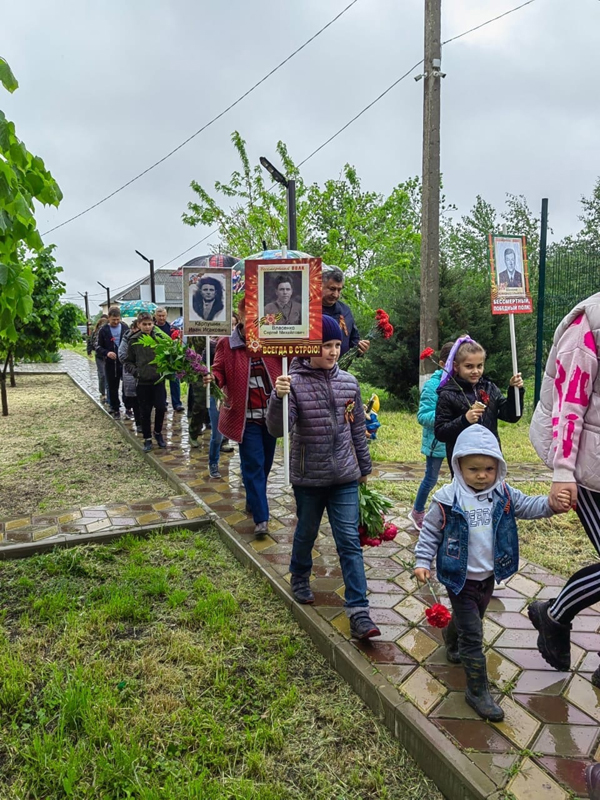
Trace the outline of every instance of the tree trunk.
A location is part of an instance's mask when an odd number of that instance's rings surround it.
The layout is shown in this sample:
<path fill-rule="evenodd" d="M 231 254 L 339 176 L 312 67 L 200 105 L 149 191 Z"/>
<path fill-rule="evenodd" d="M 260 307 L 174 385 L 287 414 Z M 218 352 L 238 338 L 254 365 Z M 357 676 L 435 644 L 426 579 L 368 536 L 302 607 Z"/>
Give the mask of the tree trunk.
<path fill-rule="evenodd" d="M 10 381 L 10 386 L 14 388 L 16 385 L 14 367 L 14 359 L 12 354 L 11 354 L 9 359 Z"/>
<path fill-rule="evenodd" d="M 2 370 L 0 373 L 0 391 L 2 411 L 2 416 L 8 416 L 8 403 L 6 387 L 6 377 L 10 355 L 10 351 L 7 356 Z"/>

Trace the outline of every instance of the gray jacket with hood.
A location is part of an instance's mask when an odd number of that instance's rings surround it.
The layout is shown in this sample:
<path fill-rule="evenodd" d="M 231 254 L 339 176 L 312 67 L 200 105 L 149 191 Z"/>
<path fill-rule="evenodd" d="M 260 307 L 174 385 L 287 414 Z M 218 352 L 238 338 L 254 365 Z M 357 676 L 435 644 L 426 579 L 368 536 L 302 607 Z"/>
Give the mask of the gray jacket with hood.
<path fill-rule="evenodd" d="M 510 534 L 509 528 L 502 526 L 504 521 L 499 513 L 499 505 L 517 519 L 535 519 L 553 516 L 547 496 L 528 496 L 505 482 L 507 467 L 496 438 L 489 430 L 480 425 L 473 425 L 458 436 L 454 450 L 452 462 L 455 478 L 435 493 L 429 510 L 425 517 L 415 550 L 417 568 L 430 569 L 433 560 L 438 554 L 438 577 L 444 584 L 444 564 L 452 563 L 445 559 L 459 559 L 465 562 L 465 553 L 460 552 L 462 545 L 455 537 L 446 542 L 448 523 L 446 509 L 466 520 L 468 527 L 468 537 L 464 544 L 466 548 L 466 572 L 461 579 L 484 580 L 497 572 L 498 565 L 508 565 L 508 557 L 498 558 L 499 550 L 503 549 L 511 554 L 509 573 L 515 572 L 518 567 L 518 544 L 516 536 L 516 528 L 513 522 L 514 549 L 512 541 L 497 542 L 498 529 Z M 461 472 L 460 459 L 468 455 L 489 455 L 497 460 L 498 470 L 495 485 L 484 491 L 478 492 L 467 485 Z"/>
<path fill-rule="evenodd" d="M 289 425 L 293 435 L 291 449 L 291 484 L 296 485 L 318 487 L 349 483 L 369 474 L 372 468 L 365 427 L 365 416 L 358 383 L 354 376 L 340 369 L 336 363 L 331 369 L 312 368 L 308 360 L 295 358 L 289 371 L 292 378 L 289 399 Z M 269 402 L 266 421 L 269 432 L 277 438 L 283 434 L 283 402 L 273 389 Z"/>

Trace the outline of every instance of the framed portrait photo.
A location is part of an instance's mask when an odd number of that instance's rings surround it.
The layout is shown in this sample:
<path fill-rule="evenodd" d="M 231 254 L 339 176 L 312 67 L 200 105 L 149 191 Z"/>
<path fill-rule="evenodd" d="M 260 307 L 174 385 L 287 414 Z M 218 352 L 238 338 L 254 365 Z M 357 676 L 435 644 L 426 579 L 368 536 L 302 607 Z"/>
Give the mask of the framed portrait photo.
<path fill-rule="evenodd" d="M 318 355 L 321 351 L 321 259 L 306 258 L 302 259 L 274 259 L 246 262 L 246 335 L 248 346 L 256 351 L 260 350 L 267 355 Z"/>
<path fill-rule="evenodd" d="M 490 259 L 490 269 L 492 304 L 492 314 L 532 313 L 532 301 L 529 288 L 529 281 L 526 242 L 525 236 L 489 236 Z"/>
<path fill-rule="evenodd" d="M 191 336 L 229 335 L 231 331 L 232 307 L 232 290 L 231 269 L 223 268 L 199 267 L 183 267 L 182 272 L 183 286 L 184 334 Z"/>

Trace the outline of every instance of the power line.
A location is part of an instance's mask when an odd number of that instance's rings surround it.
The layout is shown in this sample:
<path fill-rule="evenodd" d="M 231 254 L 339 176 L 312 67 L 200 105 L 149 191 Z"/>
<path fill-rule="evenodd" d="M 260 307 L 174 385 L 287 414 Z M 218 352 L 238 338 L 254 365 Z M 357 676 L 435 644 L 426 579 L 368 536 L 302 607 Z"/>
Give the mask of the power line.
<path fill-rule="evenodd" d="M 43 233 L 43 236 L 59 229 L 96 208 L 135 182 L 168 159 L 201 133 L 212 125 L 226 114 L 305 48 L 360 0 L 352 0 L 347 6 L 305 42 L 232 103 L 203 126 L 160 159 L 109 194 L 103 198 L 67 220 Z"/>
<path fill-rule="evenodd" d="M 408 77 L 413 71 L 423 63 L 424 59 L 422 59 L 417 62 L 408 70 L 343 126 L 335 133 L 313 151 L 297 165 L 299 167 L 303 165 L 310 159 L 335 139 L 385 96 L 402 81 Z M 534 0 L 527 0 L 527 1 L 509 10 L 465 31 L 442 42 L 442 47 L 461 38 L 519 10 L 524 7 L 536 1 Z M 219 231 L 218 227 L 208 233 L 200 240 L 196 243 L 160 266 L 162 268 L 177 260 Z"/>

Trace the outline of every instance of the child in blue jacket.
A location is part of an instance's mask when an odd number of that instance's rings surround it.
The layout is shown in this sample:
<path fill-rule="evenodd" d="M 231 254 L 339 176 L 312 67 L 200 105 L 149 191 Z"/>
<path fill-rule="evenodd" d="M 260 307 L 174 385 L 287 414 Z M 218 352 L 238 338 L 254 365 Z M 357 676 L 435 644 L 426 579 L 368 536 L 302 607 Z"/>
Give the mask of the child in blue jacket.
<path fill-rule="evenodd" d="M 423 427 L 421 453 L 426 456 L 426 471 L 416 495 L 413 507 L 408 516 L 417 529 L 421 530 L 425 513 L 426 504 L 430 493 L 437 483 L 441 466 L 446 455 L 445 445 L 436 439 L 434 433 L 434 427 L 438 395 L 437 390 L 444 372 L 441 368 L 434 372 L 427 382 L 423 385 L 417 417 L 419 424 Z M 453 341 L 445 343 L 440 351 L 439 364 L 443 367 L 453 346 Z"/>
<path fill-rule="evenodd" d="M 466 701 L 484 720 L 501 721 L 505 714 L 489 692 L 485 656 L 483 652 L 483 617 L 491 598 L 495 582 L 507 579 L 519 569 L 519 549 L 516 519 L 537 519 L 553 515 L 547 496 L 529 497 L 505 482 L 506 466 L 498 441 L 492 432 L 480 425 L 472 425 L 457 437 L 452 460 L 454 479 L 434 494 L 433 501 L 424 521 L 415 550 L 416 562 L 414 573 L 418 581 L 429 580 L 432 560 L 437 554 L 437 578 L 446 586 L 452 608 L 452 620 L 444 632 L 447 659 L 452 663 L 462 663 L 467 678 Z M 562 511 L 568 511 L 570 504 L 569 491 L 561 499 Z"/>

